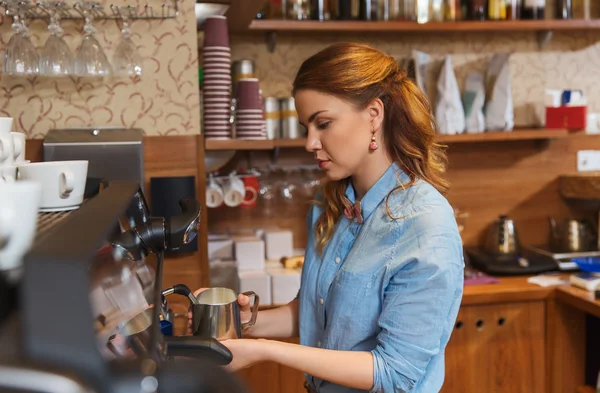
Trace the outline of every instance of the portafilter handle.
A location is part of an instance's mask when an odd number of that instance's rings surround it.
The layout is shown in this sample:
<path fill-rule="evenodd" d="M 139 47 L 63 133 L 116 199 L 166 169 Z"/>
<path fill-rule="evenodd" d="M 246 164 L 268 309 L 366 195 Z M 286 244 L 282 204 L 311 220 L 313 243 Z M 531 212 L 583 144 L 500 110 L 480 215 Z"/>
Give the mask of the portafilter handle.
<path fill-rule="evenodd" d="M 201 207 L 200 203 L 193 199 L 183 199 L 178 202 L 182 210 L 182 214 L 165 219 L 160 217 L 151 217 L 150 224 L 142 235 L 143 242 L 149 245 L 154 252 L 158 252 L 168 250 L 172 251 L 177 250 L 183 246 L 192 242 L 197 236 L 200 226 L 200 221 Z"/>
<path fill-rule="evenodd" d="M 199 202 L 194 199 L 182 199 L 179 203 L 182 210 L 182 214 L 177 216 L 171 217 L 166 224 L 166 232 L 167 248 L 171 250 L 176 250 L 183 246 L 192 242 L 196 237 L 199 231 L 200 227 L 201 206 Z"/>

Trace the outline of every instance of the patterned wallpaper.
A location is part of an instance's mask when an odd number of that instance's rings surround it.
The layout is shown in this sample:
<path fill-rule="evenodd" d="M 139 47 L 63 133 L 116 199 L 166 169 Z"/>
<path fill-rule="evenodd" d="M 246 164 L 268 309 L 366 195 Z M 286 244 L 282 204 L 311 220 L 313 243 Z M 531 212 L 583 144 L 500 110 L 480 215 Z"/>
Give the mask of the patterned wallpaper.
<path fill-rule="evenodd" d="M 556 32 L 551 43 L 541 51 L 538 47 L 535 33 L 455 33 L 411 35 L 404 33 L 396 33 L 352 35 L 333 35 L 313 34 L 307 37 L 297 33 L 285 35 L 281 34 L 277 37 L 276 50 L 272 54 L 267 51 L 263 35 L 237 36 L 232 39 L 232 48 L 233 59 L 254 59 L 264 96 L 289 96 L 292 81 L 298 67 L 305 58 L 336 41 L 355 41 L 369 43 L 398 58 L 409 57 L 413 48 L 431 54 L 434 59 L 441 60 L 445 55 L 450 54 L 459 84 L 462 88 L 466 74 L 472 71 L 484 71 L 490 57 L 496 52 L 511 52 L 511 76 L 516 126 L 542 125 L 544 115 L 544 90 L 552 88 L 582 89 L 590 101 L 590 111 L 600 112 L 600 31 Z M 430 68 L 428 85 L 434 88 L 439 69 L 439 60 Z M 434 100 L 434 91 L 429 90 L 430 99 Z"/>
<path fill-rule="evenodd" d="M 134 21 L 132 25 L 133 38 L 143 59 L 144 75 L 140 78 L 115 78 L 97 79 L 69 77 L 57 79 L 39 76 L 33 77 L 17 77 L 0 74 L 0 116 L 15 117 L 14 130 L 26 133 L 28 138 L 42 138 L 49 129 L 59 127 L 96 126 L 120 126 L 141 128 L 149 135 L 196 134 L 200 132 L 196 29 L 193 2 L 180 2 L 180 16 L 175 19 Z M 115 21 L 98 21 L 94 24 L 98 30 L 97 37 L 110 61 L 122 35 Z M 81 22 L 65 21 L 60 25 L 65 31 L 65 40 L 74 52 L 81 41 Z M 41 50 L 48 36 L 46 22 L 37 20 L 30 23 L 32 43 Z M 0 53 L 13 35 L 10 26 L 12 21 L 0 16 Z M 155 10 L 160 10 L 160 3 L 151 3 Z"/>

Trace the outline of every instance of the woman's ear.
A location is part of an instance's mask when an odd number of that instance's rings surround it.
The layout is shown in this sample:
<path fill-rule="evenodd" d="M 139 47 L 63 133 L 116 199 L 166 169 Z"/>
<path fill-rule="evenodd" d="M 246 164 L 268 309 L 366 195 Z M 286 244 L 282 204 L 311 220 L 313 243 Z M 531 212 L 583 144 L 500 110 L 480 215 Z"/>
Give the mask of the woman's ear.
<path fill-rule="evenodd" d="M 367 111 L 369 118 L 369 120 L 372 126 L 372 132 L 374 131 L 376 132 L 380 130 L 383 125 L 384 117 L 384 105 L 381 99 L 375 98 L 367 107 Z"/>

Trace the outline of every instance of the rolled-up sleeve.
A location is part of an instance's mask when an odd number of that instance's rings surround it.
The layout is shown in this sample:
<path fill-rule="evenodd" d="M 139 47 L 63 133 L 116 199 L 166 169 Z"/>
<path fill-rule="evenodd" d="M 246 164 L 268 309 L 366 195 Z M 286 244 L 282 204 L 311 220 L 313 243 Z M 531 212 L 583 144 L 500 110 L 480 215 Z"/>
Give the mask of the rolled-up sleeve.
<path fill-rule="evenodd" d="M 410 244 L 403 241 L 395 247 L 405 248 L 398 252 L 398 260 L 389 263 L 389 283 L 384 290 L 384 300 L 378 323 L 381 330 L 377 337 L 377 346 L 372 352 L 374 362 L 374 385 L 371 392 L 397 393 L 411 391 L 423 378 L 433 357 L 441 352 L 448 340 L 456 319 L 463 291 L 463 267 L 462 246 L 459 238 L 455 232 L 437 228 L 410 239 Z"/>

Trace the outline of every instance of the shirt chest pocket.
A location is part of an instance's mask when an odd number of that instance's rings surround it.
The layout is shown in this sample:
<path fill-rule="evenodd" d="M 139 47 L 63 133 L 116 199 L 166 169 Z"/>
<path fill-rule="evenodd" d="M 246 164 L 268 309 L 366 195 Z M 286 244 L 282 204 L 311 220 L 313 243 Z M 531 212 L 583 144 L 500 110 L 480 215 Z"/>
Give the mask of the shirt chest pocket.
<path fill-rule="evenodd" d="M 371 271 L 355 271 L 340 269 L 337 273 L 332 283 L 329 294 L 327 314 L 329 320 L 346 328 L 370 325 L 373 319 L 372 315 L 376 315 L 381 307 L 380 290 L 380 286 L 378 282 L 377 274 Z"/>

